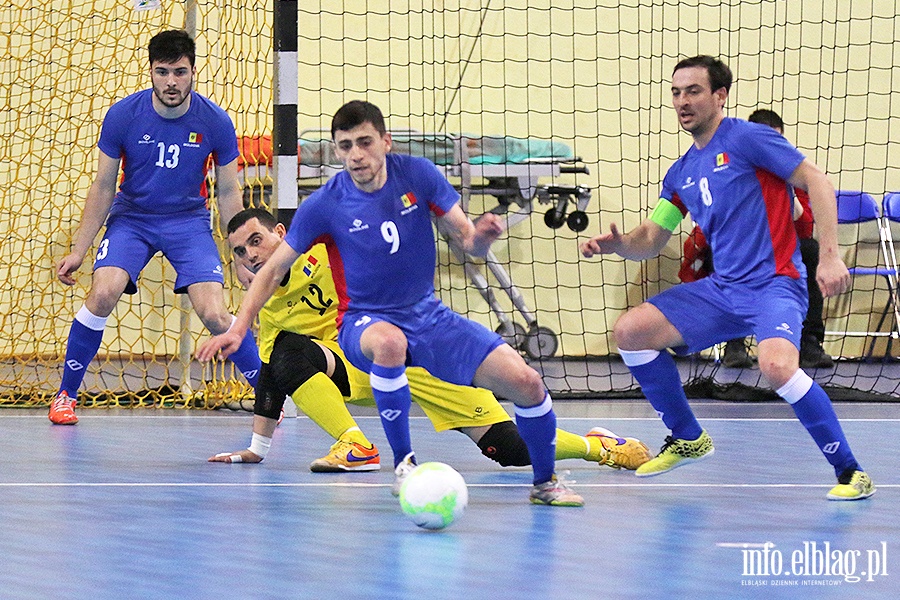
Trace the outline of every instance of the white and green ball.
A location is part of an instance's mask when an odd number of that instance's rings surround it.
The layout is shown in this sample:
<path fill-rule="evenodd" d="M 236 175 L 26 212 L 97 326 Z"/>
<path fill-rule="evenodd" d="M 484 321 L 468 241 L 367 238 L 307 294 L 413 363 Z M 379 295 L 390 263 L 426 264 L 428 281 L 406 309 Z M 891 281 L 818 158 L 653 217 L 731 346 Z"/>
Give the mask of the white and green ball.
<path fill-rule="evenodd" d="M 440 462 L 428 462 L 420 465 L 407 476 L 400 489 L 399 497 L 402 510 L 419 527 L 433 530 L 446 528 L 461 516 L 467 506 L 468 498 L 467 487 L 463 478 L 458 472 L 448 465 Z"/>

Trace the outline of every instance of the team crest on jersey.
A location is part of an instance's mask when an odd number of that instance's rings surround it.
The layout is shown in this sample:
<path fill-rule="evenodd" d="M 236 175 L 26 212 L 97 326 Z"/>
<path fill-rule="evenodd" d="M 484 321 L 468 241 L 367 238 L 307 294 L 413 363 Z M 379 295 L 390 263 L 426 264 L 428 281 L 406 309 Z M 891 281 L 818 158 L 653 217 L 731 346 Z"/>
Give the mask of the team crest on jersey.
<path fill-rule="evenodd" d="M 306 263 L 303 267 L 303 273 L 308 277 L 312 277 L 316 271 L 318 267 L 318 261 L 315 257 L 311 255 L 307 257 Z"/>
<path fill-rule="evenodd" d="M 401 196 L 401 201 L 404 207 L 401 211 L 400 215 L 405 215 L 413 211 L 418 209 L 417 200 L 413 192 L 406 193 Z"/>

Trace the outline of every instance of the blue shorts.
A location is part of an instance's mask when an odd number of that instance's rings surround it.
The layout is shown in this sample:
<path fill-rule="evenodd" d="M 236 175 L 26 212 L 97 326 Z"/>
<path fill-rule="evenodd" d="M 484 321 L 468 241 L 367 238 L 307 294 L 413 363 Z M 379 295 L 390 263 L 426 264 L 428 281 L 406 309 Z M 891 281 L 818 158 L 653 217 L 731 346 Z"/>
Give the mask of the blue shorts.
<path fill-rule="evenodd" d="M 475 373 L 490 352 L 504 343 L 501 337 L 480 324 L 469 320 L 454 312 L 443 304 L 434 296 L 407 309 L 384 311 L 349 310 L 344 316 L 338 340 L 348 360 L 357 368 L 367 373 L 371 370 L 372 362 L 361 351 L 360 338 L 364 330 L 376 322 L 384 321 L 399 327 L 407 337 L 407 366 L 422 366 L 438 379 L 459 385 L 472 385 Z"/>
<path fill-rule="evenodd" d="M 685 342 L 685 346 L 673 349 L 680 354 L 697 352 L 721 342 L 754 334 L 758 341 L 775 337 L 789 339 L 799 350 L 802 325 L 808 306 L 808 292 L 805 280 L 780 276 L 761 282 L 736 284 L 724 282 L 713 275 L 702 280 L 677 285 L 649 299 L 678 330 Z"/>
<path fill-rule="evenodd" d="M 108 220 L 104 236 L 98 247 L 94 270 L 108 266 L 118 267 L 126 271 L 130 278 L 124 293 L 135 294 L 139 274 L 155 253 L 161 252 L 176 270 L 175 293 L 184 293 L 190 285 L 200 282 L 214 281 L 224 284 L 223 272 L 218 249 L 212 237 L 209 212 L 204 209 L 175 215 L 161 215 L 112 213 Z"/>

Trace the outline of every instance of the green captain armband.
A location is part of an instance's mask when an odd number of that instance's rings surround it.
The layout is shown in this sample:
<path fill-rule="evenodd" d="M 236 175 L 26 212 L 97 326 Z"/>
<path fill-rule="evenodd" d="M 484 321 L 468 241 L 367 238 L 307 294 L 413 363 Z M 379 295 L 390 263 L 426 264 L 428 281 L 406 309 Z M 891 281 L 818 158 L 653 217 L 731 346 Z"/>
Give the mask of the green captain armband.
<path fill-rule="evenodd" d="M 659 225 L 670 232 L 674 232 L 679 225 L 683 218 L 681 211 L 671 202 L 664 198 L 660 198 L 658 203 L 649 218 L 653 222 Z"/>

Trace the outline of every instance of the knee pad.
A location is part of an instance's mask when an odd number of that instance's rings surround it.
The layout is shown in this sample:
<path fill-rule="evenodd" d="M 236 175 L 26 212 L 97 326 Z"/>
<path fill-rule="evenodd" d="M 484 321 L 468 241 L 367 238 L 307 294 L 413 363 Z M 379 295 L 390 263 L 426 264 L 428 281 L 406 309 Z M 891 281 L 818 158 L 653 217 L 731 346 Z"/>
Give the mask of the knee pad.
<path fill-rule="evenodd" d="M 282 331 L 276 339 L 269 361 L 271 371 L 277 386 L 283 390 L 286 395 L 290 395 L 305 383 L 313 375 L 320 372 L 327 373 L 327 363 L 323 348 L 306 336 Z"/>
<path fill-rule="evenodd" d="M 262 365 L 256 391 L 256 400 L 253 413 L 269 418 L 278 419 L 286 397 L 291 395 L 315 374 L 327 372 L 327 364 L 323 348 L 306 336 L 282 331 L 276 339 L 268 362 Z"/>
<path fill-rule="evenodd" d="M 340 391 L 343 396 L 349 398 L 351 395 L 351 388 L 349 380 L 349 375 L 344 360 L 330 349 L 322 347 L 324 351 L 331 353 L 334 357 L 335 367 L 331 378 Z"/>
<path fill-rule="evenodd" d="M 531 462 L 527 447 L 520 435 L 516 426 L 511 420 L 493 424 L 477 443 L 483 454 L 503 466 L 529 466 Z"/>
<path fill-rule="evenodd" d="M 283 407 L 286 395 L 283 390 L 277 383 L 272 372 L 271 364 L 263 363 L 261 366 L 259 376 L 255 390 L 254 414 L 276 420 L 279 419 L 281 410 Z"/>

